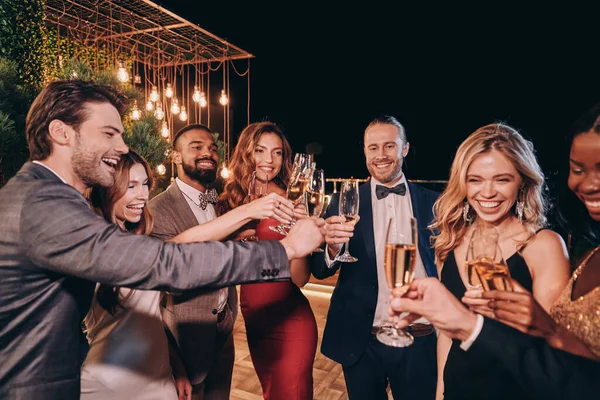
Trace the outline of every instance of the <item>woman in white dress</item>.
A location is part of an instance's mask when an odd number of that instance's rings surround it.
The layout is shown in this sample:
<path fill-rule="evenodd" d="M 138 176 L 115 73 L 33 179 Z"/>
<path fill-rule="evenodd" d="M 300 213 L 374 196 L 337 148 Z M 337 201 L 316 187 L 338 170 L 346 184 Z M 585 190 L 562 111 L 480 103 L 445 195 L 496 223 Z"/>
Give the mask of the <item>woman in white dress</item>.
<path fill-rule="evenodd" d="M 169 343 L 164 329 L 159 306 L 160 292 L 134 290 L 98 284 L 90 310 L 84 320 L 90 349 L 81 370 L 81 400 L 116 399 L 162 400 L 191 399 L 191 386 L 176 350 L 169 352 Z M 88 193 L 89 201 L 98 214 L 125 230 L 139 234 L 149 234 L 152 229 L 152 217 L 146 206 L 152 185 L 152 172 L 147 162 L 131 149 L 128 154 L 123 155 L 115 168 L 115 183 L 110 189 L 94 188 Z M 176 242 L 191 242 L 223 239 L 251 220 L 271 217 L 280 220 L 289 220 L 293 214 L 292 205 L 287 199 L 273 193 L 248 204 L 211 221 L 188 230 L 171 239 Z M 178 379 L 176 384 L 173 378 L 173 370 Z"/>

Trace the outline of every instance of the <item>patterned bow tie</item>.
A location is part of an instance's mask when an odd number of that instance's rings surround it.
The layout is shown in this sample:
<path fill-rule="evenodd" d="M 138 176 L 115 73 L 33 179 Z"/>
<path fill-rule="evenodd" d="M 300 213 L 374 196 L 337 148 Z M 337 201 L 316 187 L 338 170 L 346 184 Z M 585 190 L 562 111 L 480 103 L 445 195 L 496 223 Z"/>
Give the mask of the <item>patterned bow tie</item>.
<path fill-rule="evenodd" d="M 398 194 L 396 195 L 404 196 L 406 193 L 406 185 L 403 183 L 391 188 L 384 186 L 380 185 L 376 185 L 376 195 L 378 200 L 382 199 L 386 197 L 391 193 Z"/>
<path fill-rule="evenodd" d="M 217 191 L 213 188 L 209 189 L 207 189 L 205 193 L 200 192 L 199 195 L 199 207 L 204 211 L 207 207 L 208 203 L 215 204 L 218 200 L 218 196 Z"/>

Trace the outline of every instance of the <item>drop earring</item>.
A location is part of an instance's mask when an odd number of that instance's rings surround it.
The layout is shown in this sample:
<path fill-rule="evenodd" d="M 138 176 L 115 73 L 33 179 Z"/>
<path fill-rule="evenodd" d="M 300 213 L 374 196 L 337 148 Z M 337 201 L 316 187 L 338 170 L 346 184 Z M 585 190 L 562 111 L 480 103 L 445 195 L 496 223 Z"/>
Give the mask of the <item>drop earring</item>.
<path fill-rule="evenodd" d="M 472 218 L 469 217 L 470 206 L 468 202 L 469 201 L 465 201 L 463 206 L 463 210 L 462 212 L 464 221 L 466 224 L 470 224 L 472 222 Z"/>
<path fill-rule="evenodd" d="M 524 210 L 524 202 L 522 201 L 517 201 L 516 206 L 516 212 L 519 223 L 523 224 Z"/>

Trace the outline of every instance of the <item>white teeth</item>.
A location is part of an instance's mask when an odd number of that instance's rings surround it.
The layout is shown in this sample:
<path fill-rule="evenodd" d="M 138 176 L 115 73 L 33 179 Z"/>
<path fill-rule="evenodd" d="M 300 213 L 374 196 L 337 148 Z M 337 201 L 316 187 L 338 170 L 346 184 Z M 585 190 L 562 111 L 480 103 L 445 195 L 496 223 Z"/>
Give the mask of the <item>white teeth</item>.
<path fill-rule="evenodd" d="M 110 165 L 115 166 L 117 165 L 117 160 L 110 158 L 102 158 L 102 161 L 108 164 L 112 164 Z"/>
<path fill-rule="evenodd" d="M 127 206 L 127 208 L 142 210 L 144 207 L 144 205 L 131 205 Z"/>
<path fill-rule="evenodd" d="M 484 208 L 494 208 L 500 205 L 502 203 L 500 202 L 485 202 L 479 201 L 479 204 Z"/>
<path fill-rule="evenodd" d="M 385 164 L 376 164 L 374 165 L 378 168 L 386 168 L 391 165 L 391 163 L 387 163 Z"/>
<path fill-rule="evenodd" d="M 585 204 L 588 207 L 595 208 L 600 207 L 600 201 L 591 201 L 587 200 L 586 199 Z"/>

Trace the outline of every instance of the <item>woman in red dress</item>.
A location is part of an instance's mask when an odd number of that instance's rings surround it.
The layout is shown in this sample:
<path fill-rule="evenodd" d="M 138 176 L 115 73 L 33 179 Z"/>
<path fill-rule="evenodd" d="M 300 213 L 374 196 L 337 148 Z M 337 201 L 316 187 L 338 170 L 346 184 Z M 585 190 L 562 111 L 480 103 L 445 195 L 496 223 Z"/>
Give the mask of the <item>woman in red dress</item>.
<path fill-rule="evenodd" d="M 310 275 L 307 259 L 299 259 L 291 262 L 291 281 L 261 283 L 241 285 L 240 304 L 245 323 L 250 354 L 262 387 L 264 398 L 274 400 L 313 399 L 313 382 L 312 371 L 317 345 L 317 331 L 315 318 L 309 303 L 299 288 L 307 283 Z M 216 208 L 218 213 L 222 214 L 248 201 L 248 189 L 254 170 L 258 180 L 268 184 L 268 192 L 275 192 L 285 197 L 287 183 L 291 173 L 291 147 L 278 126 L 270 122 L 252 123 L 242 131 L 230 161 L 231 177 L 227 182 Z M 269 225 L 279 225 L 275 219 L 263 219 L 242 229 L 237 236 L 241 239 L 254 235 L 260 240 L 279 240 L 283 236 L 269 229 Z"/>

